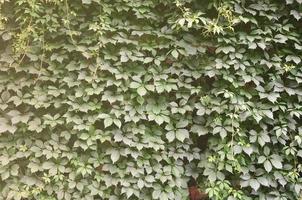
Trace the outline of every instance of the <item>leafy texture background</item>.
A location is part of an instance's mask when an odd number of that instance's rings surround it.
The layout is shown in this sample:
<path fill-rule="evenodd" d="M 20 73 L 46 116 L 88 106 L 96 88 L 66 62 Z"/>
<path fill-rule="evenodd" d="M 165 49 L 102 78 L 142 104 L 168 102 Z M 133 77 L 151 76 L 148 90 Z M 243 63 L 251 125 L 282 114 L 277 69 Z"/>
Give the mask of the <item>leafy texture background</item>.
<path fill-rule="evenodd" d="M 39 199 L 43 200 L 64 199 L 109 200 L 132 199 L 184 200 L 188 197 L 186 182 L 190 176 L 195 177 L 203 190 L 213 199 L 262 199 L 298 199 L 302 188 L 301 168 L 302 152 L 302 72 L 301 68 L 302 34 L 301 17 L 302 9 L 301 0 L 235 0 L 221 1 L 123 0 L 1 0 L 0 31 L 0 98 L 0 199 Z M 210 140 L 206 147 L 198 145 L 199 137 Z"/>

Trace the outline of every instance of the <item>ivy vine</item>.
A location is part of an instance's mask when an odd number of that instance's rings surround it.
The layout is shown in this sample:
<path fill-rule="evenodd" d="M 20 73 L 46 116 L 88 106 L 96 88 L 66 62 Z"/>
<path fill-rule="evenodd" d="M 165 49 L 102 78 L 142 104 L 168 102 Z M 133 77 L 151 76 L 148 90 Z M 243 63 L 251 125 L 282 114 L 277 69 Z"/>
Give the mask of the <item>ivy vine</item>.
<path fill-rule="evenodd" d="M 302 70 L 301 66 L 302 46 L 302 0 L 216 0 L 212 1 L 182 0 L 114 0 L 0 0 L 0 192 L 0 199 L 29 199 L 50 200 L 61 199 L 106 200 L 135 199 L 156 200 L 188 200 L 187 181 L 193 176 L 201 189 L 212 199 L 219 200 L 251 199 L 262 200 L 296 200 L 301 198 L 302 184 Z"/>

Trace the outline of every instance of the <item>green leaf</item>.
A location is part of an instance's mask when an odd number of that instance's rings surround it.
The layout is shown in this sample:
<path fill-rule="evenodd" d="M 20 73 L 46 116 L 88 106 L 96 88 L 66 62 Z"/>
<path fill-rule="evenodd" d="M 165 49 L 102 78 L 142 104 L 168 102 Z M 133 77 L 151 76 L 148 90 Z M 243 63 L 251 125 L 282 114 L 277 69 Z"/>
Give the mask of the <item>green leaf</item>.
<path fill-rule="evenodd" d="M 149 57 L 147 57 L 144 59 L 144 63 L 149 63 L 153 61 L 153 58 Z"/>
<path fill-rule="evenodd" d="M 227 133 L 225 129 L 223 128 L 222 128 L 219 133 L 221 138 L 224 139 L 227 135 Z"/>
<path fill-rule="evenodd" d="M 113 121 L 116 126 L 120 128 L 121 128 L 122 124 L 120 120 L 116 119 L 113 120 Z"/>
<path fill-rule="evenodd" d="M 147 92 L 147 91 L 144 86 L 140 86 L 137 90 L 137 91 L 140 96 L 144 96 Z"/>
<path fill-rule="evenodd" d="M 269 187 L 269 180 L 265 177 L 258 177 L 257 180 L 260 184 L 265 186 Z"/>
<path fill-rule="evenodd" d="M 283 166 L 281 162 L 280 158 L 275 158 L 270 160 L 273 166 L 278 169 L 282 169 Z"/>
<path fill-rule="evenodd" d="M 256 43 L 252 42 L 253 43 L 250 43 L 248 48 L 251 49 L 256 49 L 257 47 Z"/>
<path fill-rule="evenodd" d="M 154 190 L 152 193 L 152 198 L 155 199 L 160 199 L 161 193 L 161 191 L 157 189 L 158 190 Z"/>
<path fill-rule="evenodd" d="M 47 161 L 43 163 L 42 166 L 43 169 L 50 169 L 55 167 L 54 164 L 54 163 Z"/>
<path fill-rule="evenodd" d="M 145 177 L 145 181 L 149 182 L 150 183 L 154 182 L 155 180 L 154 176 L 150 175 L 148 175 Z"/>
<path fill-rule="evenodd" d="M 161 192 L 161 196 L 160 199 L 163 200 L 169 200 L 168 195 L 167 194 L 163 192 L 162 194 Z"/>
<path fill-rule="evenodd" d="M 130 84 L 130 88 L 134 88 L 135 89 L 140 87 L 142 85 L 140 83 L 136 82 L 131 82 Z"/>
<path fill-rule="evenodd" d="M 129 59 L 127 55 L 122 55 L 120 60 L 123 64 L 123 62 L 127 62 Z"/>
<path fill-rule="evenodd" d="M 82 133 L 79 138 L 83 140 L 86 140 L 91 136 L 87 133 Z"/>
<path fill-rule="evenodd" d="M 5 41 L 7 41 L 11 39 L 12 37 L 10 33 L 6 33 L 2 34 L 2 39 Z"/>
<path fill-rule="evenodd" d="M 33 178 L 34 177 L 25 176 L 21 179 L 21 183 L 22 182 L 28 185 L 28 186 L 32 186 L 36 184 L 37 183 L 37 179 Z"/>
<path fill-rule="evenodd" d="M 126 191 L 127 199 L 131 199 L 130 198 L 133 194 L 133 189 L 131 188 L 127 188 Z"/>
<path fill-rule="evenodd" d="M 256 191 L 260 188 L 260 183 L 255 179 L 251 179 L 250 182 L 249 181 L 251 187 Z"/>
<path fill-rule="evenodd" d="M 144 187 L 144 181 L 141 179 L 139 179 L 137 183 L 138 188 L 141 189 Z"/>
<path fill-rule="evenodd" d="M 85 4 L 91 4 L 91 0 L 82 0 L 82 3 Z"/>
<path fill-rule="evenodd" d="M 9 164 L 10 159 L 9 158 L 8 156 L 4 155 L 3 154 L 0 158 L 1 164 L 1 166 L 5 166 L 5 165 Z"/>
<path fill-rule="evenodd" d="M 169 142 L 173 142 L 175 139 L 175 132 L 174 131 L 170 131 L 166 134 L 166 138 L 167 138 Z"/>
<path fill-rule="evenodd" d="M 224 47 L 220 47 L 216 49 L 216 53 L 218 53 L 222 51 L 223 53 L 227 54 L 231 52 L 235 52 L 235 48 L 232 46 L 228 46 Z"/>
<path fill-rule="evenodd" d="M 111 159 L 113 163 L 114 163 L 119 160 L 120 156 L 120 152 L 117 150 L 113 150 L 111 154 Z"/>
<path fill-rule="evenodd" d="M 270 161 L 268 160 L 267 159 L 264 163 L 264 167 L 267 172 L 270 172 L 272 170 L 272 166 Z"/>
<path fill-rule="evenodd" d="M 264 50 L 266 47 L 266 46 L 265 42 L 261 42 L 257 43 L 257 44 L 260 48 Z"/>
<path fill-rule="evenodd" d="M 5 91 L 1 94 L 1 98 L 3 102 L 7 102 L 10 98 L 11 96 L 9 91 Z"/>
<path fill-rule="evenodd" d="M 179 55 L 178 51 L 175 49 L 171 52 L 171 53 L 173 57 L 177 59 Z"/>
<path fill-rule="evenodd" d="M 182 142 L 187 138 L 189 138 L 189 132 L 185 129 L 179 129 L 177 130 L 175 135 L 178 140 Z"/>
<path fill-rule="evenodd" d="M 1 173 L 1 179 L 3 180 L 5 180 L 10 177 L 8 176 L 10 175 L 8 170 L 5 171 Z"/>
<path fill-rule="evenodd" d="M 266 157 L 265 156 L 261 156 L 259 157 L 258 158 L 258 162 L 259 164 L 264 163 L 264 162 L 266 159 Z"/>
<path fill-rule="evenodd" d="M 15 164 L 11 167 L 11 171 L 10 172 L 12 176 L 17 176 L 19 172 L 19 165 Z"/>
<path fill-rule="evenodd" d="M 269 110 L 263 110 L 263 113 L 268 117 L 271 119 L 274 119 L 273 112 Z"/>
<path fill-rule="evenodd" d="M 176 125 L 176 128 L 184 128 L 188 126 L 188 120 L 182 120 L 184 119 L 180 120 Z"/>
<path fill-rule="evenodd" d="M 297 56 L 288 55 L 286 58 L 287 63 L 288 62 L 292 61 L 296 64 L 299 64 L 301 62 L 301 58 Z"/>
<path fill-rule="evenodd" d="M 104 124 L 105 128 L 106 128 L 112 125 L 113 123 L 113 122 L 112 118 L 107 118 L 104 120 Z"/>
<path fill-rule="evenodd" d="M 186 18 L 180 18 L 182 19 L 178 20 L 178 24 L 181 26 L 184 26 L 186 20 L 184 19 Z"/>
<path fill-rule="evenodd" d="M 42 131 L 42 127 L 41 123 L 42 125 L 40 118 L 35 118 L 34 120 L 29 122 L 28 125 L 28 130 L 33 131 L 39 132 L 38 133 Z"/>
<path fill-rule="evenodd" d="M 38 165 L 38 164 L 31 162 L 28 164 L 28 168 L 32 171 L 30 172 L 34 173 L 38 171 L 41 170 L 41 166 Z M 44 166 L 44 170 L 46 168 L 48 168 Z"/>
<path fill-rule="evenodd" d="M 164 120 L 162 116 L 158 115 L 156 115 L 155 118 L 155 122 L 160 125 L 164 122 Z"/>

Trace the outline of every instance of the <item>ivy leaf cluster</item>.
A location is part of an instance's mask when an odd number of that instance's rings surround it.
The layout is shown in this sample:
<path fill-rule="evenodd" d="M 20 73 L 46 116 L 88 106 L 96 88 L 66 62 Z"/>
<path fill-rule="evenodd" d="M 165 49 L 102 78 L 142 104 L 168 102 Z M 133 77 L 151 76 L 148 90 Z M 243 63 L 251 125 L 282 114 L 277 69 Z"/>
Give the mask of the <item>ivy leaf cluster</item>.
<path fill-rule="evenodd" d="M 211 1 L 183 0 L 147 0 L 141 1 L 111 0 L 0 0 L 0 191 L 0 199 L 38 199 L 43 200 L 70 199 L 97 200 L 140 199 L 181 200 L 188 199 L 187 181 L 194 176 L 201 190 L 207 193 L 211 200 L 240 200 L 300 199 L 302 190 L 302 60 L 302 0 L 245 0 Z"/>

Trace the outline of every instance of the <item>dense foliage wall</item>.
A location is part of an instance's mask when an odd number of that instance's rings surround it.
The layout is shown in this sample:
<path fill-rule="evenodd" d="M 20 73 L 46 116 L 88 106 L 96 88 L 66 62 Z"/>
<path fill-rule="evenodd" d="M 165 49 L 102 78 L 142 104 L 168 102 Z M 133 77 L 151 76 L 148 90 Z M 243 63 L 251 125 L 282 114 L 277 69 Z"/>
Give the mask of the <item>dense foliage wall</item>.
<path fill-rule="evenodd" d="M 0 134 L 0 199 L 38 199 L 42 200 L 65 199 L 107 200 L 136 199 L 184 200 L 188 198 L 186 182 L 191 175 L 196 178 L 202 190 L 207 192 L 211 199 L 262 199 L 298 199 L 302 189 L 301 167 L 302 153 L 302 70 L 301 66 L 302 44 L 302 0 L 230 0 L 226 1 L 164 0 L 1 0 L 0 29 Z"/>

